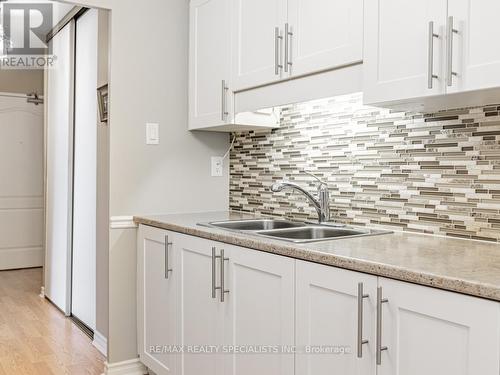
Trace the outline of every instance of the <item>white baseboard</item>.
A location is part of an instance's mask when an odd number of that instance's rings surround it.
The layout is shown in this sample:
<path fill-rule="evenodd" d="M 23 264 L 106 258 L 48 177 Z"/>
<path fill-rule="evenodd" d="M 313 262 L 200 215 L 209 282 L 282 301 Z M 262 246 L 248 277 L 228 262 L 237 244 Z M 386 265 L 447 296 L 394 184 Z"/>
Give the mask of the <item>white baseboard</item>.
<path fill-rule="evenodd" d="M 147 368 L 142 364 L 138 358 L 136 359 L 130 360 L 111 364 L 105 363 L 105 371 L 103 375 L 144 375 L 148 374 Z"/>
<path fill-rule="evenodd" d="M 100 353 L 104 355 L 104 357 L 107 357 L 107 338 L 101 334 L 97 331 L 94 331 L 94 333 L 93 346 L 97 348 L 98 349 Z"/>
<path fill-rule="evenodd" d="M 43 247 L 27 247 L 23 248 L 4 248 L 0 249 L 0 270 L 5 270 L 18 269 L 39 267 L 43 266 L 44 252 Z"/>

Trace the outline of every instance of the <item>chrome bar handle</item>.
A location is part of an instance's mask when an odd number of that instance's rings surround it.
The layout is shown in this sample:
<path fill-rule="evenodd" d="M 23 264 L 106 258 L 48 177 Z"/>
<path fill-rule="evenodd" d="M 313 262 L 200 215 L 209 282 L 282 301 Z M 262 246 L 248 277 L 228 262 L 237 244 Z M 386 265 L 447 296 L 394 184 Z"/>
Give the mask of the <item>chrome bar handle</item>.
<path fill-rule="evenodd" d="M 230 293 L 228 292 L 230 291 L 225 289 L 225 261 L 229 260 L 229 258 L 225 258 L 224 253 L 224 249 L 221 249 L 219 259 L 220 257 L 220 291 L 221 289 L 220 298 L 220 302 L 224 302 L 225 298 L 224 298 L 226 293 Z"/>
<path fill-rule="evenodd" d="M 216 284 L 216 259 L 220 257 L 216 255 L 216 247 L 212 247 L 212 298 L 215 299 L 216 297 L 216 291 L 221 288 L 219 287 L 217 287 Z"/>
<path fill-rule="evenodd" d="M 377 313 L 376 336 L 377 334 L 376 341 L 376 364 L 381 366 L 381 361 L 382 351 L 388 350 L 387 346 L 382 346 L 382 304 L 387 303 L 388 299 L 383 298 L 382 287 L 377 287 Z"/>
<path fill-rule="evenodd" d="M 280 35 L 280 31 L 278 27 L 275 27 L 275 75 L 279 75 L 279 70 L 284 67 L 283 66 L 280 62 L 280 41 L 283 37 Z"/>
<path fill-rule="evenodd" d="M 228 88 L 225 80 L 222 80 L 221 100 L 221 119 L 222 121 L 226 121 L 228 114 L 229 114 L 227 110 L 227 94 Z"/>
<path fill-rule="evenodd" d="M 437 79 L 439 77 L 433 73 L 434 57 L 434 38 L 439 38 L 439 35 L 434 33 L 434 22 L 430 20 L 429 24 L 428 47 L 429 48 L 428 53 L 428 89 L 432 89 L 433 87 L 433 79 Z"/>
<path fill-rule="evenodd" d="M 369 294 L 364 294 L 364 286 L 361 281 L 358 285 L 358 294 L 357 298 L 358 306 L 358 310 L 357 343 L 357 357 L 362 359 L 363 353 L 363 345 L 368 344 L 368 340 L 363 339 L 363 301 L 365 298 L 369 298 Z"/>
<path fill-rule="evenodd" d="M 458 30 L 454 29 L 454 20 L 453 16 L 449 16 L 447 24 L 447 39 L 448 37 L 447 44 L 447 77 L 446 81 L 448 86 L 452 86 L 453 82 L 453 76 L 457 76 L 457 73 L 453 71 L 453 34 L 458 33 Z"/>
<path fill-rule="evenodd" d="M 169 242 L 168 235 L 165 235 L 164 254 L 165 252 L 165 279 L 169 279 L 169 273 L 173 271 L 169 264 L 169 246 L 173 245 L 172 244 L 172 242 Z"/>
<path fill-rule="evenodd" d="M 287 73 L 292 65 L 290 54 L 290 40 L 294 33 L 290 32 L 289 24 L 285 22 L 285 31 L 284 35 L 285 41 L 285 50 L 284 55 L 285 53 L 284 70 Z"/>

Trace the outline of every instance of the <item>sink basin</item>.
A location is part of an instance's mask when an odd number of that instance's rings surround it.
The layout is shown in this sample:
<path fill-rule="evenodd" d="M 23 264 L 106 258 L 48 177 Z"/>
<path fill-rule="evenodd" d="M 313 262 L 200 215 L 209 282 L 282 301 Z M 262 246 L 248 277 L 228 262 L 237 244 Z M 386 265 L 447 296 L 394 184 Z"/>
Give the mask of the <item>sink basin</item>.
<path fill-rule="evenodd" d="M 305 242 L 314 242 L 334 239 L 377 234 L 367 230 L 363 230 L 347 228 L 337 228 L 322 226 L 304 226 L 306 227 L 266 231 L 260 231 L 256 233 L 259 235 L 277 239 L 300 243 Z"/>
<path fill-rule="evenodd" d="M 363 236 L 370 236 L 389 233 L 388 231 L 374 230 L 346 226 L 342 224 L 329 223 L 325 224 L 317 224 L 293 222 L 281 219 L 251 219 L 220 221 L 198 224 L 198 225 L 222 229 L 235 232 L 238 232 L 285 241 L 297 243 L 307 243 Z"/>
<path fill-rule="evenodd" d="M 236 220 L 226 221 L 212 222 L 207 225 L 211 226 L 224 229 L 240 231 L 261 231 L 281 229 L 288 228 L 293 228 L 304 227 L 305 224 L 288 221 L 284 220 L 264 219 L 255 219 L 253 220 Z"/>

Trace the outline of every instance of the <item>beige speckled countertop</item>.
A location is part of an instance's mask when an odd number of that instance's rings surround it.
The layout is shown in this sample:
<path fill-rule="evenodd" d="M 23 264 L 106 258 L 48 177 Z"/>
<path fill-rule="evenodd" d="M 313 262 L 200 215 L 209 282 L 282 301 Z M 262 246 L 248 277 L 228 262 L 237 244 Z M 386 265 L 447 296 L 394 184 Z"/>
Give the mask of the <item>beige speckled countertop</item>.
<path fill-rule="evenodd" d="M 340 239 L 329 241 L 304 244 L 297 244 L 260 237 L 254 235 L 233 232 L 197 225 L 201 223 L 223 220 L 233 220 L 245 218 L 256 218 L 252 215 L 233 212 L 206 212 L 202 213 L 141 216 L 134 217 L 134 221 L 138 223 L 262 251 L 333 266 L 457 292 L 500 301 L 500 244 L 398 232 L 385 235 Z"/>

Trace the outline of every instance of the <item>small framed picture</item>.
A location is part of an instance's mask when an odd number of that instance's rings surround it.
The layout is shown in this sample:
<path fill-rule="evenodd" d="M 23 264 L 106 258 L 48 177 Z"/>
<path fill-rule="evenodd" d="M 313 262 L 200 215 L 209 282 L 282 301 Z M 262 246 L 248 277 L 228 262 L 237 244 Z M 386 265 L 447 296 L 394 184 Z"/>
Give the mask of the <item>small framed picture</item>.
<path fill-rule="evenodd" d="M 100 119 L 101 122 L 108 122 L 108 109 L 109 105 L 108 100 L 108 84 L 106 84 L 96 89 L 98 90 L 97 91 L 97 95 L 99 111 Z"/>

